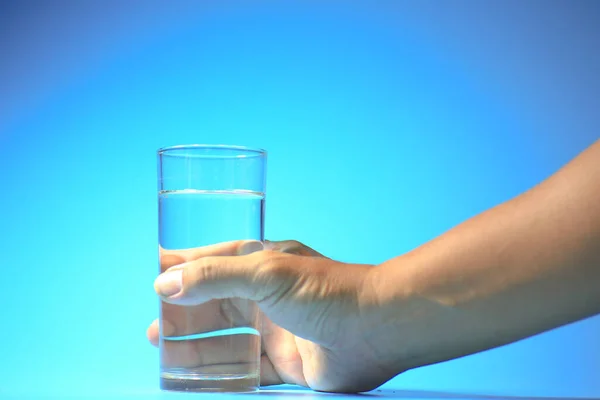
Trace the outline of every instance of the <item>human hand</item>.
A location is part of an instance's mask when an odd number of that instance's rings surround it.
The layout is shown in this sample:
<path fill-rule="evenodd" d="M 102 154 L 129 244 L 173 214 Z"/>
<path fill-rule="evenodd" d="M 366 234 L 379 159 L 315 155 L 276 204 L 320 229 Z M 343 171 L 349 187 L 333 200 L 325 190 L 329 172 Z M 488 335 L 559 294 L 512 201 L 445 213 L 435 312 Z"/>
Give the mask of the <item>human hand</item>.
<path fill-rule="evenodd" d="M 225 299 L 242 298 L 256 301 L 263 314 L 261 372 L 261 385 L 270 385 L 284 383 L 297 384 L 323 391 L 355 392 L 373 389 L 400 372 L 393 369 L 381 355 L 384 351 L 379 343 L 369 341 L 372 324 L 377 322 L 377 298 L 372 280 L 372 266 L 336 262 L 295 241 L 265 242 L 264 250 L 241 256 L 258 243 L 253 241 L 237 241 L 182 251 L 170 251 L 161 253 L 161 264 L 165 272 L 156 280 L 155 287 L 164 302 L 175 307 L 213 304 L 217 304 Z M 208 356 L 199 352 L 218 351 L 205 347 L 193 347 L 171 352 L 177 363 L 193 362 L 195 358 Z M 163 283 L 166 276 L 170 282 L 181 282 L 181 291 L 169 296 Z M 158 321 L 154 321 L 148 329 L 147 336 L 155 346 L 159 339 Z M 191 331 L 200 327 L 206 328 L 206 318 L 199 314 L 193 321 L 198 326 L 186 326 Z M 164 321 L 163 332 L 178 328 L 170 321 Z M 208 322 L 217 330 L 220 322 L 214 319 Z M 181 346 L 183 342 L 170 344 Z M 236 306 L 233 302 L 231 309 L 235 310 Z"/>

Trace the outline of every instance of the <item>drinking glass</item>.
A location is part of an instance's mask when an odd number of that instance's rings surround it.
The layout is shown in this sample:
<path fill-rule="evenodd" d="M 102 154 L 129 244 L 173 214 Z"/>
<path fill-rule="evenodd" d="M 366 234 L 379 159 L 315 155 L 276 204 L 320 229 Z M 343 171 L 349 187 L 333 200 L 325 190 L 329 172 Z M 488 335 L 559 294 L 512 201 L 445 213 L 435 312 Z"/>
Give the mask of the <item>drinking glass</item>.
<path fill-rule="evenodd" d="M 264 229 L 266 151 L 237 146 L 209 145 L 184 145 L 164 148 L 158 151 L 159 244 L 161 251 L 188 249 L 229 241 L 247 239 L 264 241 Z M 160 387 L 164 390 L 210 392 L 251 392 L 259 389 L 261 344 L 258 307 L 254 302 L 237 298 L 229 298 L 210 301 L 196 306 L 180 306 L 161 302 L 159 323 L 160 337 Z M 162 273 L 169 265 L 160 267 Z"/>

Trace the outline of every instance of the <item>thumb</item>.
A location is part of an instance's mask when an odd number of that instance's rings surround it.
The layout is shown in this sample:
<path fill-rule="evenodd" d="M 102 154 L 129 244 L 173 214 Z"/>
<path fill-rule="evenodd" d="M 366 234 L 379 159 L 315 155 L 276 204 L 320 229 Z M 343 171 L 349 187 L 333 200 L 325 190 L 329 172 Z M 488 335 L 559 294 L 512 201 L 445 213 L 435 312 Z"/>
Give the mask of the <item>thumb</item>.
<path fill-rule="evenodd" d="M 264 274 L 260 273 L 265 259 L 272 258 L 271 251 L 262 251 L 263 245 L 259 242 L 251 242 L 251 245 L 244 246 L 246 255 L 232 256 L 207 256 L 169 268 L 155 280 L 155 289 L 165 302 L 180 305 L 198 305 L 214 299 L 220 299 L 236 297 L 257 301 L 261 300 L 274 284 L 272 279 L 261 279 Z"/>

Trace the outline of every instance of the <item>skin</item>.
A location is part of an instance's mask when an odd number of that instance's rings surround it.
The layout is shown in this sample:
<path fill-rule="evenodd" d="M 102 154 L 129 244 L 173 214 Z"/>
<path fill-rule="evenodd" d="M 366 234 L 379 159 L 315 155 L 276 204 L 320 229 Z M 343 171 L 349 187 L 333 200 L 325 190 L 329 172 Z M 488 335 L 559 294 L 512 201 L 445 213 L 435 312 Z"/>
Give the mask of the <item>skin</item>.
<path fill-rule="evenodd" d="M 545 181 L 519 196 L 470 219 L 414 250 L 376 266 L 343 263 L 332 260 L 295 241 L 267 242 L 262 250 L 253 242 L 230 242 L 198 249 L 160 253 L 164 271 L 156 280 L 155 289 L 165 303 L 190 307 L 218 299 L 241 298 L 256 301 L 264 318 L 261 384 L 288 383 L 302 385 L 319 391 L 358 392 L 372 390 L 403 371 L 464 356 L 510 343 L 600 313 L 600 144 L 599 140 Z M 158 344 L 158 324 L 155 320 L 146 333 L 152 343 Z M 199 357 L 209 349 L 195 349 L 197 353 L 186 351 L 186 356 Z M 164 325 L 177 325 L 177 321 L 163 321 Z M 198 318 L 199 326 L 207 323 Z"/>

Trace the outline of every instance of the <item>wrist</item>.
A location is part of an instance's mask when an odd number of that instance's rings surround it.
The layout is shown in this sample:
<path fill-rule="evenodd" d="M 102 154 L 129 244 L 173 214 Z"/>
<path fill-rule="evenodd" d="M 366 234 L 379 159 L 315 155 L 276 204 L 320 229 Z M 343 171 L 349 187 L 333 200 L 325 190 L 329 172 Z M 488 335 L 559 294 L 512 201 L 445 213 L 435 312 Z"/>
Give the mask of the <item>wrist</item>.
<path fill-rule="evenodd" d="M 443 361 L 463 355 L 464 351 L 461 345 L 466 340 L 463 327 L 460 326 L 461 314 L 459 307 L 431 294 L 438 290 L 441 283 L 437 280 L 428 280 L 423 273 L 425 269 L 423 265 L 424 260 L 415 253 L 410 253 L 386 262 L 374 268 L 372 275 L 372 286 L 375 293 L 376 304 L 373 308 L 371 327 L 376 327 L 370 337 L 377 352 L 387 367 L 395 370 L 397 374 L 410 369 Z"/>
<path fill-rule="evenodd" d="M 367 280 L 364 313 L 365 339 L 380 364 L 381 368 L 394 376 L 414 367 L 420 357 L 412 351 L 412 346 L 406 342 L 413 339 L 414 335 L 407 337 L 407 330 L 414 330 L 413 326 L 416 321 L 416 316 L 423 314 L 422 306 L 415 301 L 414 288 L 410 274 L 406 273 L 407 264 L 404 257 L 400 257 L 373 267 L 370 271 Z"/>

